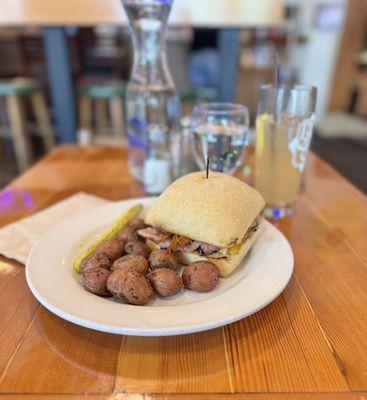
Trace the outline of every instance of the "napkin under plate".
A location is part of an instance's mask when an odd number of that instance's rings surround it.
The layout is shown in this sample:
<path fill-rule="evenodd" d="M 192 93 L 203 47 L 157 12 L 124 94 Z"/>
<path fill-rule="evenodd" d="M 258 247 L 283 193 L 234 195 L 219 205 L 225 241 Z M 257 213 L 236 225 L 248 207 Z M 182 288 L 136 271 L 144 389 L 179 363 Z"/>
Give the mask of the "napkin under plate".
<path fill-rule="evenodd" d="M 45 209 L 30 216 L 8 225 L 0 229 L 0 253 L 8 258 L 16 260 L 25 265 L 29 253 L 35 242 L 49 230 L 59 223 L 64 221 L 68 218 L 102 205 L 109 203 L 109 201 L 86 193 L 80 192 L 65 199 Z"/>

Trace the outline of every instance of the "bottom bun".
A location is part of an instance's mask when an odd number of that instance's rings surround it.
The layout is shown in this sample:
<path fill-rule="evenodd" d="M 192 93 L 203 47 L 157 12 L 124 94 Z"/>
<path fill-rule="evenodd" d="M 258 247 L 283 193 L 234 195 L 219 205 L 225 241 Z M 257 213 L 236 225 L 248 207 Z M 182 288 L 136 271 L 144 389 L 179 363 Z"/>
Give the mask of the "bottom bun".
<path fill-rule="evenodd" d="M 239 252 L 237 254 L 229 255 L 224 258 L 214 258 L 203 256 L 193 252 L 175 252 L 179 262 L 186 265 L 199 261 L 207 261 L 211 262 L 217 266 L 221 277 L 226 277 L 231 273 L 239 266 L 258 236 L 262 226 L 262 220 L 260 220 L 258 229 L 244 242 L 240 248 Z M 147 238 L 146 243 L 151 250 L 159 248 L 159 246 Z"/>
<path fill-rule="evenodd" d="M 237 254 L 229 255 L 225 258 L 219 258 L 219 259 L 202 256 L 196 253 L 176 253 L 178 259 L 180 263 L 185 264 L 190 264 L 199 261 L 207 261 L 211 262 L 217 266 L 221 277 L 225 277 L 232 273 L 241 263 L 255 241 L 258 235 L 261 228 L 261 224 L 258 230 L 251 235 L 242 245 L 238 253 Z"/>

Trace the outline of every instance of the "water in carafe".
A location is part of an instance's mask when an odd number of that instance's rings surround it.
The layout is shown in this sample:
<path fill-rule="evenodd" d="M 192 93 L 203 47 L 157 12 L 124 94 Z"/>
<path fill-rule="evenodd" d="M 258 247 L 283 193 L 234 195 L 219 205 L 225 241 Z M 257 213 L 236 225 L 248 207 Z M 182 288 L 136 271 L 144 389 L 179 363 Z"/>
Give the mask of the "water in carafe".
<path fill-rule="evenodd" d="M 127 87 L 126 98 L 126 107 L 127 131 L 129 143 L 129 169 L 135 179 L 142 180 L 148 193 L 157 194 L 163 191 L 173 179 L 179 162 L 179 135 L 180 105 L 169 73 L 165 56 L 164 33 L 167 20 L 171 7 L 171 1 L 165 0 L 125 0 L 123 4 L 129 19 L 134 45 L 134 61 L 130 80 Z"/>

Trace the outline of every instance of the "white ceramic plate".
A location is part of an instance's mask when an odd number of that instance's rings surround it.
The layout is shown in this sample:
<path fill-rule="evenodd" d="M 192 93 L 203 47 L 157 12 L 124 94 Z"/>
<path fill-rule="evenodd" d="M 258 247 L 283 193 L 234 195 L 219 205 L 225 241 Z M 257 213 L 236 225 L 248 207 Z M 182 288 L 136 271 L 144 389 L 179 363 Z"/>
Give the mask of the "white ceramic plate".
<path fill-rule="evenodd" d="M 268 222 L 264 223 L 257 240 L 242 264 L 229 277 L 220 279 L 218 287 L 210 293 L 197 293 L 186 290 L 171 298 L 156 298 L 146 306 L 139 307 L 96 296 L 83 289 L 80 278 L 72 269 L 73 261 L 82 249 L 81 243 L 87 244 L 110 224 L 126 209 L 137 203 L 143 203 L 145 212 L 155 199 L 145 198 L 123 201 L 103 206 L 66 221 L 50 231 L 36 243 L 29 256 L 26 267 L 26 278 L 29 286 L 35 297 L 49 310 L 64 319 L 89 328 L 112 333 L 145 336 L 159 336 L 189 333 L 211 329 L 239 320 L 263 308 L 281 293 L 290 279 L 293 269 L 293 255 L 289 244 L 282 234 Z"/>

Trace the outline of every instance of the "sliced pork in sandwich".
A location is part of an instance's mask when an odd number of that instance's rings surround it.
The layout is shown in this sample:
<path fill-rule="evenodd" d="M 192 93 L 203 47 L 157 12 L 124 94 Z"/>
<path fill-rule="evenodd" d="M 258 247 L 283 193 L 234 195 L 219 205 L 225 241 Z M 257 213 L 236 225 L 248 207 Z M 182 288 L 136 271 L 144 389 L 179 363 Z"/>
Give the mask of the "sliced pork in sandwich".
<path fill-rule="evenodd" d="M 202 260 L 207 260 L 217 265 L 221 276 L 226 276 L 235 270 L 249 250 L 259 231 L 262 220 L 261 212 L 265 204 L 264 200 L 258 192 L 238 179 L 226 174 L 211 172 L 208 179 L 202 171 L 184 176 L 176 181 L 166 189 L 148 211 L 144 222 L 149 226 L 138 231 L 139 236 L 143 237 L 150 248 L 168 248 L 175 252 L 180 262 L 187 264 Z"/>

